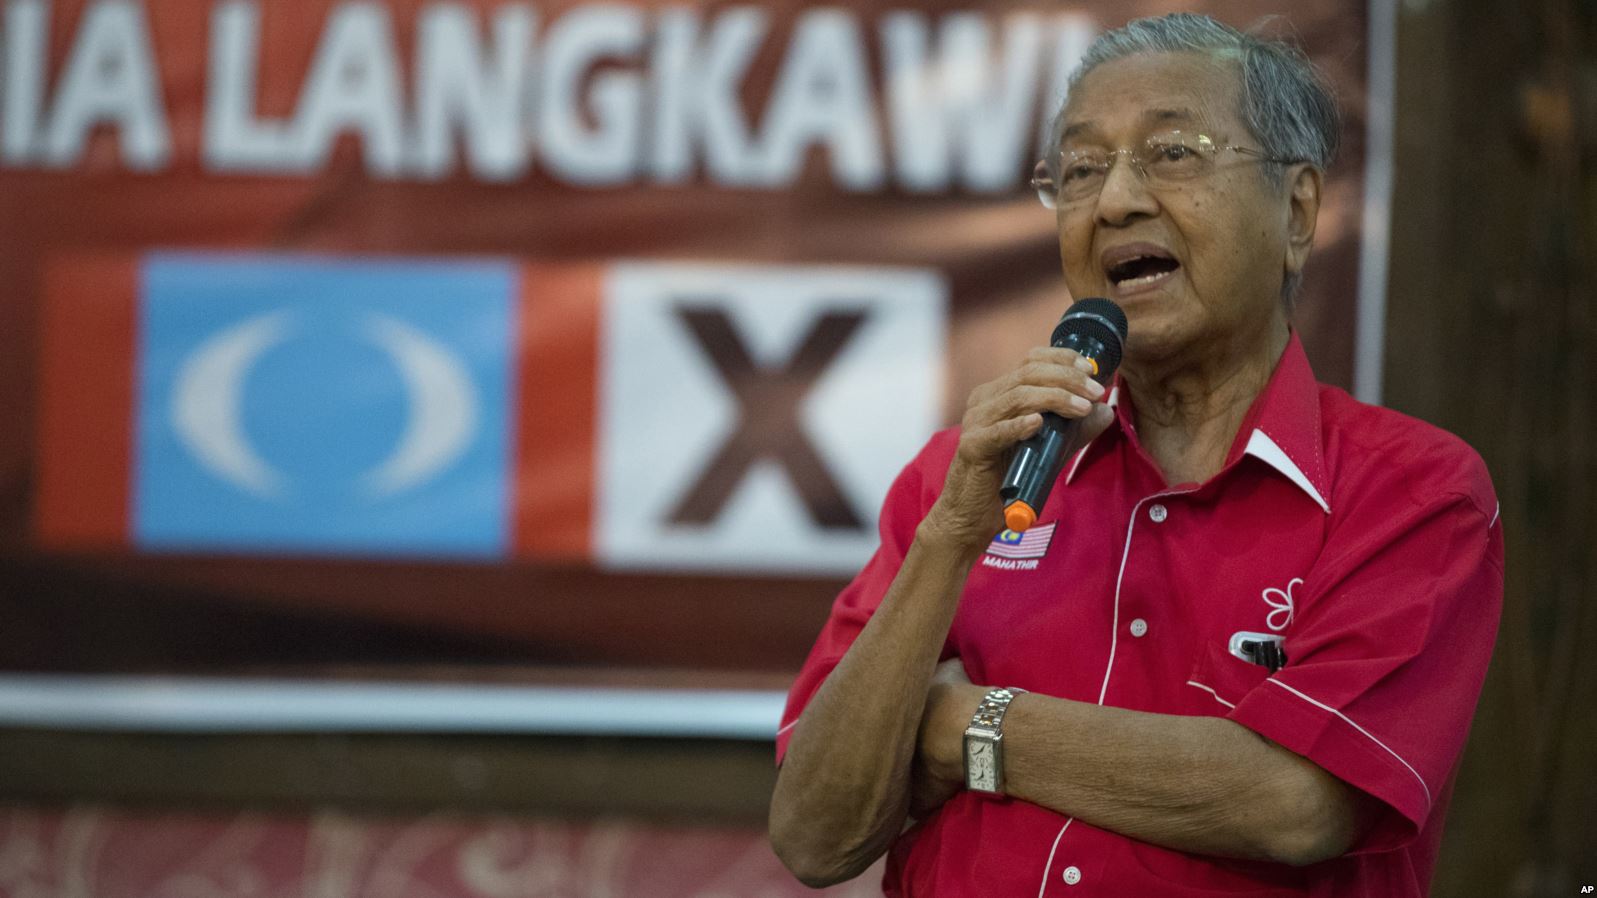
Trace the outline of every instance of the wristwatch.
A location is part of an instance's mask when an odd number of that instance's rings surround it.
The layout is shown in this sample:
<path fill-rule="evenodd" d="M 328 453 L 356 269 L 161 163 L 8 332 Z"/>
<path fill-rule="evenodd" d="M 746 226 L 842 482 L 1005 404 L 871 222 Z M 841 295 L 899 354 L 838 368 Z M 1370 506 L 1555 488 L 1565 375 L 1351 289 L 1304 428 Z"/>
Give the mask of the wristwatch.
<path fill-rule="evenodd" d="M 1003 796 L 1003 786 L 1002 721 L 1008 707 L 1017 695 L 1026 691 L 1013 687 L 991 689 L 978 706 L 969 726 L 965 730 L 963 743 L 966 786 L 970 790 Z"/>

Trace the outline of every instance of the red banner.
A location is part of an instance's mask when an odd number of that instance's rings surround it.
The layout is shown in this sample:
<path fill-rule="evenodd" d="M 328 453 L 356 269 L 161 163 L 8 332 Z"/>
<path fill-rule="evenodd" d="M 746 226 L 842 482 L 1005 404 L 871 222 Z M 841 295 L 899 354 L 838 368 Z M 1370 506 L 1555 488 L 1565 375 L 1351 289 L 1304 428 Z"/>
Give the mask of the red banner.
<path fill-rule="evenodd" d="M 0 663 L 12 670 L 367 673 L 483 676 L 486 667 L 724 671 L 767 685 L 797 667 L 839 583 L 871 553 L 876 506 L 894 474 L 932 430 L 956 421 L 967 393 L 1038 343 L 1066 304 L 1051 217 L 1025 186 L 1070 71 L 1094 35 L 1162 3 L 1041 7 L 1020 4 L 683 6 L 497 2 L 7 1 L 0 5 L 0 279 L 0 403 L 12 425 L 0 433 L 1 592 L 29 636 L 7 641 Z M 1321 380 L 1351 383 L 1364 170 L 1365 16 L 1362 6 L 1314 2 L 1293 8 L 1291 27 L 1338 87 L 1347 113 L 1346 152 L 1332 174 L 1297 322 Z M 1268 10 L 1245 2 L 1214 10 L 1243 27 Z"/>

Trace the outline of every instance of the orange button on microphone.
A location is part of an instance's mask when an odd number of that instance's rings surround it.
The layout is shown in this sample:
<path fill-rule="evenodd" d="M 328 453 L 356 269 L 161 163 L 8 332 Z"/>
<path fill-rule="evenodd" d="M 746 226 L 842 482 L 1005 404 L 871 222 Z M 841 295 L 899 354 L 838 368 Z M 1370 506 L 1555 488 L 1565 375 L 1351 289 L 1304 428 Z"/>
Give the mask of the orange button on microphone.
<path fill-rule="evenodd" d="M 1037 512 L 1024 502 L 1018 500 L 1012 502 L 1005 508 L 1004 515 L 1006 524 L 1009 529 L 1017 533 L 1025 531 L 1037 521 Z"/>

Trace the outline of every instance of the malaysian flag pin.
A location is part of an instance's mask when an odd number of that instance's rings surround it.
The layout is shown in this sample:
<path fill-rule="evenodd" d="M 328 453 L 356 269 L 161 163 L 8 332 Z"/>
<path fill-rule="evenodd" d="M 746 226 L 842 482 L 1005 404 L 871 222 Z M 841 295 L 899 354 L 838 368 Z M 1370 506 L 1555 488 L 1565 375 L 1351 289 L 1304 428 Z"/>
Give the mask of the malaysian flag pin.
<path fill-rule="evenodd" d="M 1022 533 L 1006 529 L 993 538 L 987 550 L 987 554 L 1007 559 L 1033 559 L 1043 557 L 1048 549 L 1057 522 L 1044 525 L 1034 526 Z"/>

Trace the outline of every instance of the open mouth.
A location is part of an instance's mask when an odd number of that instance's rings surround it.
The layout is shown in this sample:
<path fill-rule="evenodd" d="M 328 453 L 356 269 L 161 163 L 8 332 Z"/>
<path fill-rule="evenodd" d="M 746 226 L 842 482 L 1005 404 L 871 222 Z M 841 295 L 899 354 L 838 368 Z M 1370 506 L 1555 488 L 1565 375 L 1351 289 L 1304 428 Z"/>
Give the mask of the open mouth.
<path fill-rule="evenodd" d="M 1180 263 L 1172 257 L 1148 254 L 1134 256 L 1107 266 L 1107 274 L 1110 281 L 1116 288 L 1134 288 L 1155 283 L 1170 275 L 1180 267 Z"/>

